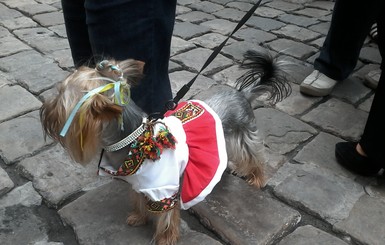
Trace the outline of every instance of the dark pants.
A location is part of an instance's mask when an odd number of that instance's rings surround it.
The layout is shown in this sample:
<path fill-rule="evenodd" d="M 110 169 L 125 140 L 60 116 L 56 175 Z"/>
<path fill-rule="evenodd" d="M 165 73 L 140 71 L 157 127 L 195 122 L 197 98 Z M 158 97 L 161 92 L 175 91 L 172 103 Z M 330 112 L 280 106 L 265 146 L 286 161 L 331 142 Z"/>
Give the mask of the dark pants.
<path fill-rule="evenodd" d="M 382 59 L 381 68 L 381 76 L 375 94 L 364 131 L 360 141 L 360 144 L 366 154 L 371 157 L 375 159 L 377 163 L 385 167 L 385 118 L 383 113 L 385 112 L 385 73 L 384 75 L 385 65 L 384 61 L 385 53 L 385 3 L 380 7 L 382 10 L 380 16 L 381 16 L 377 23 L 378 25 L 378 43 Z"/>
<path fill-rule="evenodd" d="M 144 72 L 145 76 L 140 85 L 132 89 L 132 98 L 138 106 L 148 113 L 158 112 L 163 110 L 165 103 L 172 98 L 171 86 L 168 74 L 168 66 L 172 34 L 175 20 L 176 0 L 62 0 L 62 4 L 67 34 L 75 66 L 85 65 L 93 65 L 97 62 L 107 58 L 113 58 L 117 60 L 132 59 L 140 60 L 145 62 Z"/>
<path fill-rule="evenodd" d="M 360 52 L 360 51 L 372 25 L 377 21 L 378 22 L 380 17 L 384 18 L 384 12 L 381 13 L 384 4 L 384 0 L 369 0 L 365 1 L 357 0 L 336 0 L 333 12 L 330 28 L 320 53 L 320 56 L 314 61 L 314 68 L 331 78 L 337 80 L 344 80 L 352 73 L 356 65 Z"/>

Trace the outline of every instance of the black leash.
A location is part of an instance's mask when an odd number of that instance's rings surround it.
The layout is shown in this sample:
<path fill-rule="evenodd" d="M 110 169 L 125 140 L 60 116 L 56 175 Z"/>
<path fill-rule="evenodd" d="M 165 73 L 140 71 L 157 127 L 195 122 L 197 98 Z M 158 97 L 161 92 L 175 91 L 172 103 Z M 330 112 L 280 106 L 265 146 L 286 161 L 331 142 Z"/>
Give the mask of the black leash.
<path fill-rule="evenodd" d="M 198 73 L 186 84 L 178 91 L 175 97 L 171 100 L 167 102 L 166 102 L 164 111 L 160 113 L 156 116 L 155 114 L 150 115 L 150 118 L 163 118 L 164 114 L 169 110 L 174 110 L 177 106 L 181 98 L 183 98 L 189 90 L 197 78 L 201 73 L 216 57 L 225 45 L 231 36 L 242 27 L 253 14 L 255 11 L 259 6 L 262 0 L 259 0 L 243 17 L 231 33 L 220 45 L 215 48 L 213 52 L 208 58 Z"/>

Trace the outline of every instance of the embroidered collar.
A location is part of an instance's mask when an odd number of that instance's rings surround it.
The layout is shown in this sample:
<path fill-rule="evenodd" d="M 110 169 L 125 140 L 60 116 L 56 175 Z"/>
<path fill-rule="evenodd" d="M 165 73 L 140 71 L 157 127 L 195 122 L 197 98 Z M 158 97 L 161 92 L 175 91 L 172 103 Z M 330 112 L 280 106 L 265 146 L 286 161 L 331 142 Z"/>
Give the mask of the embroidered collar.
<path fill-rule="evenodd" d="M 146 158 L 147 159 L 155 161 L 160 159 L 163 149 L 175 149 L 176 141 L 175 137 L 170 133 L 167 127 L 163 122 L 155 121 L 150 121 L 143 126 L 145 129 L 138 137 L 133 139 L 133 141 L 129 143 L 128 153 L 122 165 L 116 170 L 112 170 L 102 167 L 98 167 L 102 170 L 113 176 L 124 176 L 131 175 L 135 174 L 142 164 Z M 154 126 L 159 123 L 163 124 L 155 136 L 154 134 Z"/>

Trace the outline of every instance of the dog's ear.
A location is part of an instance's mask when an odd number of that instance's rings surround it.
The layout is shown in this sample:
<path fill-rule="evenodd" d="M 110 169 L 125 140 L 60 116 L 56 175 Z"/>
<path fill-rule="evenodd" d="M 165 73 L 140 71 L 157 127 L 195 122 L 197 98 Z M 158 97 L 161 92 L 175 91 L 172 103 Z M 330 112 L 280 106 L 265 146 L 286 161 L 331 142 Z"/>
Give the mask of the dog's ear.
<path fill-rule="evenodd" d="M 99 94 L 95 95 L 90 105 L 90 112 L 95 119 L 98 120 L 104 121 L 108 121 L 119 118 L 119 117 L 122 113 L 123 109 L 123 107 L 114 103 L 109 99 L 102 95 Z"/>

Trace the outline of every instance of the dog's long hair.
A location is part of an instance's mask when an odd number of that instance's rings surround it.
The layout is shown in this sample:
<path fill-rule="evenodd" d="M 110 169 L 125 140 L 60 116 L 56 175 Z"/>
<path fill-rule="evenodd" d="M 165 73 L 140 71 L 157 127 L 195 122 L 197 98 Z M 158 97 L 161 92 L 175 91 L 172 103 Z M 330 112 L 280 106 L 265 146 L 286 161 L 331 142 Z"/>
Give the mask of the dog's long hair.
<path fill-rule="evenodd" d="M 143 63 L 135 60 L 118 61 L 111 60 L 101 62 L 96 68 L 81 67 L 58 85 L 58 95 L 44 102 L 40 111 L 40 116 L 44 132 L 63 146 L 69 153 L 75 161 L 84 164 L 89 162 L 97 156 L 101 149 L 119 141 L 141 126 L 143 117 L 147 116 L 130 98 L 130 86 L 135 86 L 142 77 Z M 193 99 L 200 99 L 210 106 L 218 115 L 222 122 L 225 135 L 227 152 L 229 161 L 228 168 L 236 174 L 246 178 L 249 183 L 259 188 L 264 186 L 263 165 L 266 161 L 263 142 L 259 137 L 251 102 L 262 93 L 268 92 L 270 101 L 276 102 L 281 100 L 290 94 L 291 88 L 286 76 L 283 63 L 267 53 L 248 51 L 240 67 L 248 71 L 237 80 L 237 86 L 233 87 L 226 85 L 216 85 L 196 95 Z M 158 244 L 175 244 L 179 236 L 179 209 L 175 208 L 170 211 L 158 216 L 156 232 L 154 237 Z M 143 197 L 137 197 L 137 206 L 134 211 L 127 219 L 127 223 L 131 225 L 141 225 L 147 220 L 148 213 L 144 207 Z M 122 163 L 126 155 L 125 148 L 113 153 L 116 163 Z"/>

